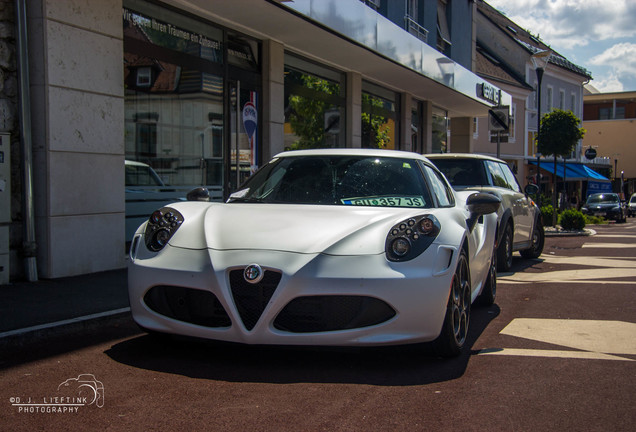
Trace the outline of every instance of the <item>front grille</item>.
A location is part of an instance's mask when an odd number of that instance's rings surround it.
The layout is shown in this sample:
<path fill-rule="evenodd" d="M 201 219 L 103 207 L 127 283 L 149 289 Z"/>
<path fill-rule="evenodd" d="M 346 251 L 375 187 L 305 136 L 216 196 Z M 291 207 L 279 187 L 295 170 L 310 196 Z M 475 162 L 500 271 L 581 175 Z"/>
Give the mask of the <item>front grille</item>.
<path fill-rule="evenodd" d="M 148 291 L 144 297 L 144 301 L 150 309 L 162 315 L 181 321 L 207 327 L 229 327 L 232 323 L 227 313 L 215 295 L 210 292 L 206 291 L 175 286 L 155 286 Z"/>
<path fill-rule="evenodd" d="M 366 327 L 379 324 L 389 320 L 396 314 L 395 310 L 383 301 L 376 298 L 361 296 L 308 296 L 297 298 L 288 303 L 275 320 L 274 327 L 279 330 L 297 333 L 322 332 L 345 330 Z"/>
<path fill-rule="evenodd" d="M 252 330 L 256 324 L 274 293 L 281 279 L 282 274 L 276 271 L 266 270 L 262 279 L 259 283 L 253 284 L 246 281 L 243 276 L 243 270 L 232 270 L 229 274 L 231 292 L 239 314 L 247 330 Z"/>

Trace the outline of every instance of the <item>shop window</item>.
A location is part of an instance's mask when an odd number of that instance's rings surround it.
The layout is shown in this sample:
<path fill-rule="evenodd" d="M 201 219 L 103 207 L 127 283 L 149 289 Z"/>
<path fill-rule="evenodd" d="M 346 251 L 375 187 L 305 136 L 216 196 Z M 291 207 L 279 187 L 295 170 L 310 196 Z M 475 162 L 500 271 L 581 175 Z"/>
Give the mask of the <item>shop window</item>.
<path fill-rule="evenodd" d="M 434 107 L 432 117 L 432 153 L 444 153 L 448 152 L 448 133 L 449 129 L 448 124 L 448 115 L 446 111 L 439 108 Z"/>
<path fill-rule="evenodd" d="M 208 186 L 214 199 L 222 200 L 228 186 L 228 178 L 233 167 L 230 143 L 238 135 L 245 142 L 243 130 L 233 134 L 229 132 L 230 116 L 227 112 L 224 76 L 232 72 L 241 71 L 241 80 L 259 83 L 249 89 L 255 94 L 260 84 L 260 43 L 240 34 L 224 30 L 208 22 L 164 8 L 157 3 L 140 0 L 125 0 L 123 11 L 125 110 L 125 147 L 126 159 L 145 163 L 151 166 L 174 193 L 182 195 L 194 186 Z M 249 154 L 246 159 L 247 174 L 255 163 Z M 258 135 L 255 131 L 251 136 L 254 149 Z M 253 124 L 258 125 L 258 113 L 255 109 Z M 229 65 L 223 65 L 225 57 Z M 250 87 L 248 82 L 242 88 Z"/>
<path fill-rule="evenodd" d="M 333 148 L 345 146 L 345 74 L 287 54 L 285 61 L 285 149 Z"/>
<path fill-rule="evenodd" d="M 397 149 L 396 144 L 398 141 L 398 124 L 397 120 L 399 116 L 398 108 L 399 104 L 399 95 L 389 90 L 368 82 L 363 82 L 362 89 L 362 116 L 361 120 L 362 138 L 362 148 Z"/>

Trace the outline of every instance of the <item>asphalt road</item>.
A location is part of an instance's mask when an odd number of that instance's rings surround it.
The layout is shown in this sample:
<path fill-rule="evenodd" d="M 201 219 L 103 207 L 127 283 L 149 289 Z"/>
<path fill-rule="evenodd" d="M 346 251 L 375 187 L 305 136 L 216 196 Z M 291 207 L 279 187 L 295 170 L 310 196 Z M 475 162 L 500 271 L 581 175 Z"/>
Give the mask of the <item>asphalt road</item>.
<path fill-rule="evenodd" d="M 513 272 L 499 275 L 497 306 L 473 309 L 468 351 L 457 359 L 443 360 L 411 347 L 374 349 L 330 349 L 266 348 L 159 339 L 140 333 L 127 318 L 91 335 L 82 334 L 19 349 L 0 361 L 0 431 L 52 430 L 157 431 L 177 430 L 242 431 L 633 431 L 636 423 L 636 221 L 630 218 L 628 223 L 591 227 L 598 233 L 591 237 L 548 237 L 543 257 L 530 261 L 515 257 Z"/>

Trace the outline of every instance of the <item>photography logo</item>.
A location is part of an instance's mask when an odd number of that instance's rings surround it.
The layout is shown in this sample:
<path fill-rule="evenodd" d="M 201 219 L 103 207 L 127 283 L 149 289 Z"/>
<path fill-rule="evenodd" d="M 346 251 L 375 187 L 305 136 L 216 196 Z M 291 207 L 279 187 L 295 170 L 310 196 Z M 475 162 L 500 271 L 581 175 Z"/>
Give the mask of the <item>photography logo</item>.
<path fill-rule="evenodd" d="M 81 374 L 74 378 L 70 378 L 59 384 L 55 394 L 38 398 L 26 397 L 11 397 L 10 402 L 12 406 L 16 407 L 19 413 L 77 413 L 81 407 L 85 407 L 93 405 L 99 408 L 104 407 L 104 387 L 102 382 L 96 379 L 93 374 Z"/>

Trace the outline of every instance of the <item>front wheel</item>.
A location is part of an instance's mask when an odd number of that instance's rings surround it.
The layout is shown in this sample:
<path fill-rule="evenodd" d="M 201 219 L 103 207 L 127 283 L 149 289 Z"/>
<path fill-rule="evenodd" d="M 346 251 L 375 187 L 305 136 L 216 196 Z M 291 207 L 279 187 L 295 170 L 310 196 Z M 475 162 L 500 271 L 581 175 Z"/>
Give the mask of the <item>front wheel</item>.
<path fill-rule="evenodd" d="M 545 241 L 545 232 L 541 221 L 541 217 L 538 217 L 533 230 L 532 239 L 532 244 L 530 248 L 519 251 L 523 258 L 529 259 L 533 259 L 538 258 L 541 254 L 543 250 Z"/>
<path fill-rule="evenodd" d="M 462 250 L 459 257 L 455 273 L 452 279 L 450 292 L 441 333 L 433 343 L 433 346 L 437 354 L 444 357 L 454 357 L 460 355 L 463 346 L 467 337 L 470 317 L 471 301 L 471 289 L 469 267 L 466 252 Z"/>
<path fill-rule="evenodd" d="M 507 223 L 504 230 L 500 243 L 497 250 L 497 270 L 502 272 L 506 272 L 510 270 L 512 266 L 513 240 L 513 233 L 512 228 L 510 223 Z"/>
<path fill-rule="evenodd" d="M 492 306 L 495 302 L 497 286 L 497 255 L 496 250 L 494 250 L 486 281 L 479 298 L 481 305 L 486 306 Z"/>

